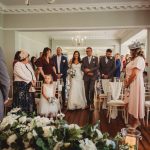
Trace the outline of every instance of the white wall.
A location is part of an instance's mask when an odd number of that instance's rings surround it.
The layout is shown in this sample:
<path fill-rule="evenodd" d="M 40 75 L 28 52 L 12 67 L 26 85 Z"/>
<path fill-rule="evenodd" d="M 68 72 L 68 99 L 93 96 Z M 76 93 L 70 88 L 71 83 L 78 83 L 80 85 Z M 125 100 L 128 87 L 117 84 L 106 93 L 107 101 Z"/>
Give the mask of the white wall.
<path fill-rule="evenodd" d="M 49 37 L 45 34 L 43 34 L 39 32 L 17 32 L 16 37 L 16 51 L 20 49 L 24 49 L 28 51 L 30 54 L 30 56 L 34 56 L 39 57 L 39 53 L 44 50 L 42 49 L 45 47 L 49 47 Z"/>
<path fill-rule="evenodd" d="M 41 29 L 67 29 L 65 30 L 72 29 L 88 29 L 95 28 L 93 29 L 103 28 L 107 28 L 124 27 L 128 28 L 129 27 L 137 27 L 150 26 L 150 18 L 149 20 L 150 14 L 150 10 L 141 10 L 139 11 L 120 11 L 92 12 L 72 13 L 59 13 L 39 14 L 5 14 L 4 17 L 4 26 L 5 28 L 18 29 L 34 29 L 32 30 Z"/>

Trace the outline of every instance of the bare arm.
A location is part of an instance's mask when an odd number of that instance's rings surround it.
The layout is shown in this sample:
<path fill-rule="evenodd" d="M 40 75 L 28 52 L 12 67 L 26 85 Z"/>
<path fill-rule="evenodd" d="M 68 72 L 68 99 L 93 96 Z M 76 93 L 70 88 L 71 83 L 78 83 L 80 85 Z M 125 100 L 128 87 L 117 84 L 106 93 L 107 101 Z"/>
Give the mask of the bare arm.
<path fill-rule="evenodd" d="M 134 68 L 132 71 L 132 72 L 128 80 L 125 81 L 125 86 L 128 87 L 133 81 L 137 76 L 139 72 L 139 69 L 138 68 Z"/>
<path fill-rule="evenodd" d="M 47 101 L 49 99 L 48 95 L 47 97 L 45 90 L 46 91 L 44 86 L 42 86 L 42 94 Z"/>
<path fill-rule="evenodd" d="M 43 77 L 43 79 L 45 75 L 43 71 L 42 67 L 38 67 L 39 72 L 40 72 Z"/>

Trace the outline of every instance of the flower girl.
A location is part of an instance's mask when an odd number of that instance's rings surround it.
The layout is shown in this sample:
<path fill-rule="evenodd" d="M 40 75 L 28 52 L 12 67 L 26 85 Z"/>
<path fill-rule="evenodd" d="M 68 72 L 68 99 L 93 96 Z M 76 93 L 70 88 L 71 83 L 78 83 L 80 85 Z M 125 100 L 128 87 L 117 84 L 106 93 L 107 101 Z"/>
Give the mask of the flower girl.
<path fill-rule="evenodd" d="M 44 81 L 44 83 L 42 87 L 42 92 L 41 99 L 39 105 L 39 109 L 40 115 L 43 115 L 47 117 L 49 116 L 51 117 L 55 117 L 60 109 L 60 104 L 58 100 L 55 96 L 55 87 L 52 81 L 52 79 L 51 75 L 46 75 Z"/>

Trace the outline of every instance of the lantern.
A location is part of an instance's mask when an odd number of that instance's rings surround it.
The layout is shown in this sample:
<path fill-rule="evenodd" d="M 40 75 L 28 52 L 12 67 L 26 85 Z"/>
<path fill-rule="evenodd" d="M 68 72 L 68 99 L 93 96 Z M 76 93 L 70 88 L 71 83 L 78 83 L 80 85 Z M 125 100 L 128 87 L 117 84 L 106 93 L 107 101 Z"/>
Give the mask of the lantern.
<path fill-rule="evenodd" d="M 130 148 L 128 149 L 131 150 L 138 150 L 139 138 L 141 140 L 142 139 L 141 134 L 141 132 L 133 128 L 123 128 L 122 130 L 121 128 L 121 133 L 124 138 L 125 145 L 126 144 L 128 144 Z"/>

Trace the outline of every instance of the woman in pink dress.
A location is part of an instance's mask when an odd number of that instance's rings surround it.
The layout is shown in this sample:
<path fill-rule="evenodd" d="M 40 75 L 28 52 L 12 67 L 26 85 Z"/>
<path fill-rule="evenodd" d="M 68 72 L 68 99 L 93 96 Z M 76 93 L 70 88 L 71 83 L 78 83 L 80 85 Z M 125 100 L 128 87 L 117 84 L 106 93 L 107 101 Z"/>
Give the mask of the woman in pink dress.
<path fill-rule="evenodd" d="M 136 128 L 140 125 L 140 119 L 144 119 L 145 112 L 144 109 L 145 96 L 144 93 L 145 93 L 144 86 L 143 73 L 145 66 L 145 61 L 143 53 L 143 51 L 141 50 L 141 46 L 142 44 L 138 42 L 134 42 L 133 44 L 129 45 L 129 47 L 132 59 L 130 63 L 126 66 L 126 75 L 125 86 L 130 89 L 129 90 L 130 92 L 128 100 L 128 110 L 129 114 L 133 117 L 133 122 L 131 123 L 131 127 Z"/>

